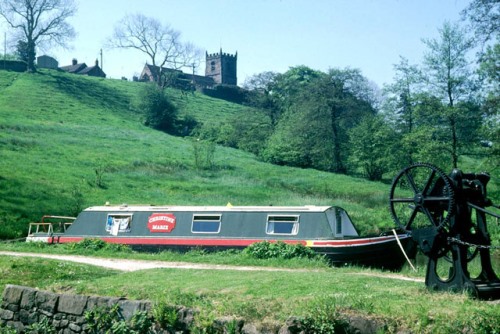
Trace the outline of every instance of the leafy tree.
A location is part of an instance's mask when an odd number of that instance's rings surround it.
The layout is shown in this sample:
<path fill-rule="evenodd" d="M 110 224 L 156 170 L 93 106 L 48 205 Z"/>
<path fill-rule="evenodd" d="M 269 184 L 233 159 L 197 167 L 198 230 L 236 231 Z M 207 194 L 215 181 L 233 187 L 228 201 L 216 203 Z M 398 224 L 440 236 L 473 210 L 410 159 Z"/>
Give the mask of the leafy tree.
<path fill-rule="evenodd" d="M 440 35 L 440 39 L 428 39 L 423 41 L 429 50 L 424 57 L 424 69 L 427 80 L 427 90 L 438 97 L 446 107 L 442 110 L 445 121 L 443 130 L 449 133 L 445 136 L 449 139 L 448 145 L 453 167 L 457 167 L 458 163 L 458 158 L 462 154 L 461 149 L 467 144 L 460 135 L 459 128 L 460 124 L 465 118 L 466 110 L 463 108 L 458 108 L 456 103 L 473 101 L 473 95 L 477 90 L 477 82 L 474 78 L 467 55 L 473 46 L 472 41 L 458 25 L 446 22 L 439 31 Z M 477 129 L 470 126 L 469 131 L 477 133 Z"/>
<path fill-rule="evenodd" d="M 73 0 L 2 0 L 0 3 L 0 14 L 12 28 L 16 30 L 19 34 L 19 39 L 26 43 L 27 70 L 31 72 L 35 71 L 34 63 L 37 46 L 54 44 L 62 46 L 66 46 L 67 41 L 75 36 L 73 28 L 67 23 L 67 19 L 74 15 L 76 10 Z"/>
<path fill-rule="evenodd" d="M 362 169 L 365 176 L 368 180 L 378 181 L 382 179 L 383 174 L 389 171 L 394 164 L 394 160 L 396 160 L 397 154 L 395 154 L 397 147 L 396 133 L 384 119 L 381 115 L 368 115 L 355 127 L 351 129 L 349 142 L 350 146 L 350 153 L 349 160 L 354 167 Z"/>
<path fill-rule="evenodd" d="M 246 79 L 242 87 L 248 91 L 246 104 L 264 110 L 271 120 L 271 124 L 274 128 L 278 120 L 280 113 L 280 109 L 272 93 L 273 88 L 279 75 L 278 73 L 269 71 L 267 72 L 263 72 L 252 76 Z"/>
<path fill-rule="evenodd" d="M 168 25 L 164 25 L 159 21 L 153 18 L 147 17 L 141 14 L 135 14 L 126 16 L 116 24 L 113 35 L 108 40 L 108 44 L 112 47 L 137 50 L 147 55 L 151 61 L 154 68 L 158 69 L 158 73 L 155 73 L 155 79 L 159 86 L 163 87 L 167 84 L 167 80 L 165 68 L 176 70 L 185 67 L 198 66 L 200 59 L 200 50 L 190 43 L 185 43 L 181 41 L 181 33 Z"/>
<path fill-rule="evenodd" d="M 326 127 L 316 128 L 317 123 L 313 126 L 308 118 L 308 114 L 303 110 L 291 110 L 297 107 L 291 107 L 292 109 L 281 117 L 273 133 L 269 139 L 262 153 L 263 160 L 276 164 L 307 168 L 312 167 L 321 168 L 318 166 L 314 166 L 311 160 L 311 154 L 313 154 L 313 150 L 310 146 L 310 132 L 320 136 L 316 131 L 321 131 Z M 330 143 L 324 142 L 324 147 Z M 328 163 L 330 159 L 325 159 Z"/>
<path fill-rule="evenodd" d="M 500 55 L 500 1 L 496 0 L 473 0 L 462 13 L 463 19 L 470 23 L 473 32 L 477 42 L 481 45 L 481 51 L 479 54 L 479 60 L 480 66 L 479 73 L 483 80 L 482 85 L 483 99 L 482 111 L 486 116 L 482 133 L 484 146 L 482 150 L 489 158 L 489 162 L 491 170 L 500 168 L 500 107 L 500 71 L 498 70 Z"/>
<path fill-rule="evenodd" d="M 33 55 L 30 57 L 29 53 L 30 51 L 26 42 L 21 40 L 19 40 L 16 47 L 16 53 L 18 58 L 23 61 L 27 63 L 31 60 L 28 60 L 31 58 L 33 61 L 35 57 L 35 55 Z"/>
<path fill-rule="evenodd" d="M 177 119 L 178 111 L 174 104 L 170 102 L 162 89 L 155 85 L 147 85 L 142 93 L 141 100 L 139 107 L 145 114 L 145 125 L 174 135 L 178 129 L 178 121 Z"/>
<path fill-rule="evenodd" d="M 500 0 L 472 0 L 469 4 L 461 13 L 463 18 L 464 19 L 470 22 L 476 38 L 479 42 L 483 44 L 490 40 L 497 38 L 500 31 Z"/>
<path fill-rule="evenodd" d="M 309 84 L 323 75 L 321 71 L 314 70 L 306 66 L 298 66 L 296 67 L 292 67 L 285 73 L 277 75 L 270 86 L 269 91 L 272 96 L 274 102 L 279 108 L 281 113 L 286 112 L 293 104 L 298 94 L 300 94 Z"/>
<path fill-rule="evenodd" d="M 342 70 L 332 69 L 329 73 L 311 72 L 304 68 L 295 68 L 289 73 L 285 73 L 286 80 L 280 83 L 280 99 L 282 99 L 285 111 L 269 141 L 263 157 L 269 161 L 280 164 L 289 164 L 301 167 L 309 167 L 341 173 L 347 173 L 348 139 L 348 130 L 356 125 L 365 113 L 372 114 L 374 110 L 368 101 L 363 100 L 369 96 L 365 91 L 369 87 L 369 83 L 358 70 L 346 69 Z M 297 84 L 293 85 L 293 78 L 297 79 Z"/>
<path fill-rule="evenodd" d="M 243 117 L 237 115 L 231 118 L 227 123 L 215 125 L 209 125 L 205 124 L 198 128 L 194 135 L 199 139 L 211 141 L 226 146 L 236 148 L 259 155 L 265 146 L 268 139 L 272 132 L 272 128 L 270 120 L 264 113 L 258 112 L 249 112 Z"/>
<path fill-rule="evenodd" d="M 415 107 L 418 102 L 417 98 L 421 90 L 422 76 L 417 66 L 409 64 L 406 58 L 401 57 L 400 62 L 394 66 L 395 74 L 394 83 L 386 86 L 384 90 L 386 97 L 383 108 L 388 116 L 392 119 L 395 128 L 399 134 L 403 137 L 412 133 L 415 128 Z M 414 156 L 414 152 L 417 148 L 417 143 L 409 141 L 403 141 L 407 145 L 401 149 L 404 155 L 402 159 L 403 165 L 408 165 L 415 162 Z"/>

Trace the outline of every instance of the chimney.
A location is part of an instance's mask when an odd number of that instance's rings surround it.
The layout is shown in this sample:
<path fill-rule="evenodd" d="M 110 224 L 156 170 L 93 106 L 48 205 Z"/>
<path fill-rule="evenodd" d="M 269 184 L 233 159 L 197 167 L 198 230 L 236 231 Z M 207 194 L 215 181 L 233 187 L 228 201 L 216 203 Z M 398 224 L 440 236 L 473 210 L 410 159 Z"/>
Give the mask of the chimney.
<path fill-rule="evenodd" d="M 95 61 L 95 66 L 98 67 L 99 66 L 99 62 L 97 58 Z"/>
<path fill-rule="evenodd" d="M 78 62 L 76 58 L 73 58 L 72 61 L 72 65 L 77 65 Z"/>

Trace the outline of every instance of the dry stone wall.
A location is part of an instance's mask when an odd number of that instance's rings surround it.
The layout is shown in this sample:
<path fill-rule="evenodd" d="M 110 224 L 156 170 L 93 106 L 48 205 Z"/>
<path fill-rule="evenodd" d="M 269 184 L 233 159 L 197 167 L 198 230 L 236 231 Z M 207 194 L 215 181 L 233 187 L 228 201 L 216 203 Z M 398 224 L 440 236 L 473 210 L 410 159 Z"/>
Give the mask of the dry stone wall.
<path fill-rule="evenodd" d="M 2 300 L 0 307 L 0 323 L 16 329 L 17 332 L 23 332 L 26 327 L 32 324 L 37 323 L 47 318 L 52 326 L 60 333 L 66 334 L 73 333 L 87 333 L 88 327 L 85 322 L 85 312 L 93 309 L 96 307 L 119 305 L 124 318 L 128 319 L 137 312 L 150 310 L 152 304 L 147 301 L 135 301 L 118 298 L 61 294 L 56 294 L 27 287 L 12 285 L 7 285 L 3 293 Z"/>
<path fill-rule="evenodd" d="M 12 285 L 7 285 L 3 293 L 0 305 L 0 325 L 8 326 L 15 329 L 19 333 L 23 333 L 31 325 L 45 321 L 59 334 L 78 334 L 90 333 L 90 328 L 85 319 L 86 312 L 91 311 L 97 308 L 119 306 L 122 318 L 127 321 L 131 319 L 133 315 L 139 312 L 150 312 L 153 306 L 150 301 L 136 301 L 112 297 L 88 296 L 65 294 L 59 294 L 22 286 Z M 216 333 L 257 334 L 307 334 L 299 318 L 290 317 L 285 324 L 273 323 L 265 326 L 246 323 L 241 319 L 228 317 L 215 320 L 212 327 Z M 345 333 L 353 333 L 360 334 L 377 333 L 383 331 L 385 327 L 385 323 L 360 317 L 351 317 L 346 319 Z M 150 333 L 191 333 L 190 329 L 194 323 L 197 311 L 182 307 L 177 307 L 177 322 L 176 329 L 170 332 L 153 326 Z"/>

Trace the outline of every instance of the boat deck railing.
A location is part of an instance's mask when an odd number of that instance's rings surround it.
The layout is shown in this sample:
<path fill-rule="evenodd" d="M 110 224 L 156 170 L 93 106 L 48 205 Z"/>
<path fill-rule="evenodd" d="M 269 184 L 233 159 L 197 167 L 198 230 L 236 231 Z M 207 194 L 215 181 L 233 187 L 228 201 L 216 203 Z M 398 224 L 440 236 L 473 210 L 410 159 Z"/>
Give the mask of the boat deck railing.
<path fill-rule="evenodd" d="M 71 226 L 76 217 L 60 216 L 56 216 L 46 215 L 42 217 L 41 222 L 34 222 L 30 223 L 29 227 L 28 236 L 38 235 L 42 234 L 50 236 L 56 233 L 62 233 L 66 232 L 67 228 Z"/>

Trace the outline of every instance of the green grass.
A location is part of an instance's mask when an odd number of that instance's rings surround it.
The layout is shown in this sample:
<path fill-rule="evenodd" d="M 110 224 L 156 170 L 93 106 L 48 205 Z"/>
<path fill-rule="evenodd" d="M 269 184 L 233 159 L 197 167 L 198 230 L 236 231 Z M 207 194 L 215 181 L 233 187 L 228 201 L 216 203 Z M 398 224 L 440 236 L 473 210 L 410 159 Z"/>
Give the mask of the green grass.
<path fill-rule="evenodd" d="M 423 283 L 398 280 L 389 277 L 384 272 L 350 267 L 340 268 L 320 268 L 281 272 L 183 269 L 156 269 L 133 272 L 119 272 L 53 260 L 2 256 L 0 260 L 1 288 L 6 284 L 21 284 L 57 292 L 124 297 L 131 299 L 147 299 L 156 302 L 162 301 L 172 305 L 182 305 L 198 309 L 203 317 L 212 318 L 224 316 L 237 316 L 263 327 L 283 322 L 290 316 L 310 316 L 318 308 L 333 307 L 342 315 L 356 315 L 381 320 L 388 324 L 388 332 L 406 328 L 417 333 L 455 333 L 465 328 L 475 333 L 497 333 L 500 329 L 497 319 L 500 315 L 500 305 L 488 302 L 475 300 L 463 294 L 433 293 L 425 289 Z M 289 261 L 281 261 L 286 265 Z"/>
<path fill-rule="evenodd" d="M 144 84 L 79 76 L 51 71 L 43 71 L 36 74 L 2 72 L 0 83 L 0 222 L 19 232 L 18 237 L 25 235 L 28 222 L 37 220 L 44 214 L 76 215 L 84 207 L 106 203 L 181 204 L 225 205 L 229 202 L 235 205 L 339 205 L 348 210 L 359 229 L 364 233 L 376 233 L 392 224 L 387 208 L 388 185 L 329 173 L 270 165 L 259 161 L 254 155 L 229 148 L 217 147 L 214 159 L 214 170 L 200 170 L 195 168 L 192 139 L 175 137 L 142 126 L 142 114 L 134 107 Z M 188 113 L 205 123 L 222 123 L 237 114 L 242 117 L 253 109 L 198 94 L 184 96 L 172 89 L 169 93 L 179 106 L 181 113 Z"/>
<path fill-rule="evenodd" d="M 75 215 L 84 207 L 106 203 L 206 205 L 300 205 L 338 205 L 346 209 L 361 232 L 366 235 L 393 227 L 387 207 L 390 185 L 330 173 L 271 165 L 259 161 L 253 154 L 218 146 L 214 156 L 215 168 L 208 170 L 197 169 L 194 162 L 192 139 L 174 137 L 142 126 L 143 115 L 135 107 L 143 84 L 78 76 L 51 71 L 30 74 L 0 71 L 0 238 L 25 237 L 29 221 L 38 221 L 43 214 Z M 498 304 L 476 301 L 464 296 L 428 292 L 423 284 L 368 276 L 372 271 L 357 268 L 330 268 L 320 262 L 247 259 L 241 254 L 180 254 L 166 252 L 159 254 L 114 253 L 105 255 L 150 259 L 301 268 L 306 271 L 288 272 L 250 272 L 166 269 L 124 273 L 56 261 L 0 257 L 1 284 L 19 284 L 53 290 L 154 299 L 165 298 L 173 302 L 201 308 L 207 313 L 243 315 L 262 323 L 281 321 L 290 315 L 305 315 L 317 305 L 333 304 L 344 312 L 385 319 L 391 324 L 409 328 L 416 332 L 453 333 L 464 328 L 477 332 L 500 315 Z M 167 93 L 179 107 L 181 115 L 192 115 L 201 123 L 216 125 L 256 110 L 198 94 L 182 95 L 173 89 Z M 500 202 L 497 174 L 491 181 L 490 195 L 495 203 Z M 499 225 L 492 221 L 490 229 L 498 245 Z M 34 250 L 48 252 L 73 252 L 53 247 Z M 1 249 L 20 249 L 12 245 L 1 245 Z M 467 165 L 474 169 L 474 161 L 466 160 Z M 409 275 L 424 276 L 421 268 L 419 273 Z"/>

